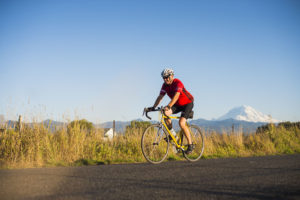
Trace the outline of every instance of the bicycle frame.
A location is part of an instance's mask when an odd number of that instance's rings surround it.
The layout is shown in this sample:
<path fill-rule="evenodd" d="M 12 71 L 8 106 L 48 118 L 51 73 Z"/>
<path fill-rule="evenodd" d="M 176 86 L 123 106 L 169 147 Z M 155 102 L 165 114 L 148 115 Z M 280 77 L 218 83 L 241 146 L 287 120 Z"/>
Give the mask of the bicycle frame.
<path fill-rule="evenodd" d="M 180 145 L 184 135 L 183 135 L 182 131 L 180 131 L 179 138 L 177 141 L 176 139 L 170 131 L 168 127 L 165 122 L 165 119 L 180 119 L 180 117 L 176 116 L 166 116 L 163 110 L 163 107 L 159 108 L 152 111 L 160 111 L 162 116 L 160 120 L 160 124 L 162 124 L 170 137 L 171 137 L 176 146 L 177 150 L 178 149 L 184 150 L 184 146 L 182 146 Z M 147 114 L 148 112 L 146 111 L 143 112 L 146 113 L 146 116 L 148 118 L 151 120 L 151 119 Z M 188 128 L 190 129 L 189 125 Z M 187 124 L 188 126 L 188 123 Z"/>
<path fill-rule="evenodd" d="M 183 136 L 181 131 L 180 133 L 178 141 L 178 143 L 176 139 L 170 131 L 167 125 L 166 124 L 164 119 L 169 119 L 167 118 L 174 119 L 179 119 L 179 117 L 175 116 L 170 116 L 168 117 L 163 114 L 160 122 L 164 127 L 165 129 L 168 133 L 170 137 L 171 137 L 177 148 L 183 149 L 183 146 L 179 145 L 181 143 L 182 137 Z"/>

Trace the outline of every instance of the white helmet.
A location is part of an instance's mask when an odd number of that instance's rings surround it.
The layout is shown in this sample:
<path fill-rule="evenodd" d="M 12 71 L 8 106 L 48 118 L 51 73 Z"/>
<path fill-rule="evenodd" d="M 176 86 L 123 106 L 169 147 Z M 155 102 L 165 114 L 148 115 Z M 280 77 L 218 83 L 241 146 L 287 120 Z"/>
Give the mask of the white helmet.
<path fill-rule="evenodd" d="M 168 68 L 164 69 L 161 73 L 161 76 L 164 77 L 171 76 L 169 75 L 174 75 L 174 71 L 172 69 Z"/>

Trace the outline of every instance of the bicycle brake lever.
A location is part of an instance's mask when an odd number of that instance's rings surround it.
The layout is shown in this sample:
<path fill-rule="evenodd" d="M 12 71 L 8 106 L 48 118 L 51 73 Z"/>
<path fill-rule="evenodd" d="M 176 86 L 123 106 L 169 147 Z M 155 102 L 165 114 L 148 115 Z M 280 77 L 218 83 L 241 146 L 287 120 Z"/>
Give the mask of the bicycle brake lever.
<path fill-rule="evenodd" d="M 148 116 L 148 112 L 146 112 L 146 116 L 150 121 L 151 119 L 152 118 Z"/>
<path fill-rule="evenodd" d="M 151 117 L 148 116 L 148 112 L 147 108 L 144 108 L 143 113 L 142 117 L 143 116 L 146 115 L 147 118 L 151 120 Z"/>

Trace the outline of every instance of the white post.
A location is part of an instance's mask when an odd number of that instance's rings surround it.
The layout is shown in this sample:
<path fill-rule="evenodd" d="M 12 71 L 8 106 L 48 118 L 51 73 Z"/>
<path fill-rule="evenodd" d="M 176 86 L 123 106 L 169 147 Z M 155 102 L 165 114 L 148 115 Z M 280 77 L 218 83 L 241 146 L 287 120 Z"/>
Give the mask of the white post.
<path fill-rule="evenodd" d="M 115 120 L 113 120 L 113 139 L 115 135 Z"/>

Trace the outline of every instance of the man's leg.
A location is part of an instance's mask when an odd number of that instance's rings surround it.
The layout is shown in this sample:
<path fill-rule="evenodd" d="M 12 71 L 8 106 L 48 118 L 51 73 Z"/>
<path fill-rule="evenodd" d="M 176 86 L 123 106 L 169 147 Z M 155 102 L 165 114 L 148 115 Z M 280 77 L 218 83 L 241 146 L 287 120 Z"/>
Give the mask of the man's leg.
<path fill-rule="evenodd" d="M 166 124 L 170 130 L 171 128 L 172 130 L 172 122 L 170 118 L 166 118 L 168 119 L 165 119 Z M 172 110 L 170 109 L 167 111 L 165 111 L 165 115 L 168 116 L 172 115 Z"/>
<path fill-rule="evenodd" d="M 189 143 L 191 146 L 192 142 L 191 137 L 189 129 L 186 124 L 186 120 L 187 122 L 186 118 L 182 117 L 180 117 L 179 124 L 185 135 L 188 141 L 188 145 Z"/>

